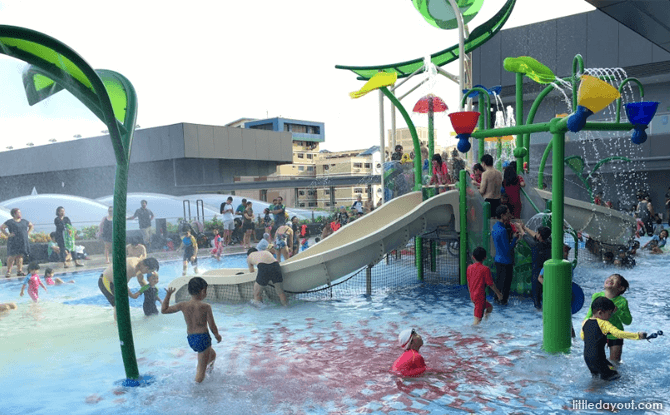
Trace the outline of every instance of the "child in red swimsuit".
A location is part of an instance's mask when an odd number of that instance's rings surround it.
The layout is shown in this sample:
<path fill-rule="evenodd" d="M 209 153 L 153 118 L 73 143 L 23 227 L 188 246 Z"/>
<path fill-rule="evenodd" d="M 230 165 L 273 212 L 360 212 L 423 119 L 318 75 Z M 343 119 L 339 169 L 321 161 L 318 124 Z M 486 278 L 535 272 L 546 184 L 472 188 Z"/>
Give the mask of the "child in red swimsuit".
<path fill-rule="evenodd" d="M 474 325 L 478 325 L 484 316 L 484 310 L 487 317 L 492 312 L 493 308 L 491 304 L 487 301 L 485 292 L 486 286 L 490 286 L 500 300 L 502 301 L 503 295 L 495 285 L 492 279 L 490 269 L 482 263 L 486 258 L 486 250 L 481 247 L 476 247 L 473 253 L 473 258 L 476 262 L 467 267 L 467 280 L 470 293 L 471 299 L 475 306 L 474 315 Z"/>
<path fill-rule="evenodd" d="M 420 347 L 423 345 L 423 341 L 420 335 L 413 329 L 406 329 L 399 334 L 399 344 L 405 351 L 393 364 L 391 370 L 392 372 L 401 376 L 417 376 L 424 372 L 426 369 L 425 361 L 419 352 Z"/>

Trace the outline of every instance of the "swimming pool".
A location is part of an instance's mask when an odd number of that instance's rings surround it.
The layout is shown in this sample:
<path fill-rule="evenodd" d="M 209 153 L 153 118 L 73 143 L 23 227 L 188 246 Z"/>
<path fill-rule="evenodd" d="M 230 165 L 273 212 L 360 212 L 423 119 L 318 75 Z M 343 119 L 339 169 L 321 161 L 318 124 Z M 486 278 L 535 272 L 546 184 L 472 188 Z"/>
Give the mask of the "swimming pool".
<path fill-rule="evenodd" d="M 0 370 L 3 378 L 1 414 L 131 414 L 164 414 L 209 413 L 213 414 L 442 413 L 546 414 L 570 412 L 573 400 L 628 402 L 662 402 L 667 409 L 634 413 L 667 413 L 670 406 L 670 365 L 666 356 L 667 340 L 625 341 L 620 381 L 608 383 L 592 379 L 583 361 L 581 340 L 576 339 L 570 355 L 548 355 L 541 351 L 542 323 L 530 300 L 515 298 L 507 308 L 496 307 L 491 318 L 478 327 L 472 327 L 472 307 L 465 287 L 419 284 L 393 291 L 381 290 L 369 297 L 359 296 L 341 300 L 303 301 L 295 299 L 287 310 L 273 304 L 259 309 L 247 304 L 213 304 L 214 316 L 224 341 L 213 346 L 218 355 L 215 370 L 200 386 L 194 383 L 196 355 L 187 345 L 184 319 L 178 314 L 144 318 L 140 300 L 131 300 L 133 331 L 140 373 L 156 376 L 155 385 L 124 391 L 113 384 L 124 377 L 116 329 L 110 308 L 97 290 L 97 272 L 73 274 L 77 284 L 52 287 L 36 306 L 23 298 L 19 308 L 0 318 Z M 669 330 L 670 301 L 658 279 L 670 267 L 670 258 L 642 254 L 635 269 L 621 270 L 596 264 L 578 266 L 574 277 L 588 296 L 601 288 L 606 277 L 614 272 L 621 272 L 630 282 L 630 291 L 626 294 L 634 319 L 629 331 Z M 431 370 L 419 379 L 400 379 L 387 371 L 401 352 L 396 343 L 398 332 L 412 326 L 425 337 L 421 352 Z M 181 262 L 161 264 L 160 290 L 181 272 Z M 19 282 L 0 282 L 0 303 L 18 298 Z M 225 267 L 244 267 L 244 256 L 228 257 Z M 577 329 L 585 313 L 585 308 L 572 319 Z M 215 261 L 202 261 L 202 268 L 219 266 Z M 579 413 L 602 413 L 588 410 Z"/>

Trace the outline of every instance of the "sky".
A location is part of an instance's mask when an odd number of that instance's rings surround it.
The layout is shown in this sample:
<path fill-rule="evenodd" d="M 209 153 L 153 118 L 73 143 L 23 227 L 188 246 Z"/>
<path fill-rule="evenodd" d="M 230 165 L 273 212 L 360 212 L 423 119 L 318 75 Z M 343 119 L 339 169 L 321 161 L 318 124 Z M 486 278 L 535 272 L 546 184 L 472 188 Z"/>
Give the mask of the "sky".
<path fill-rule="evenodd" d="M 423 57 L 458 43 L 457 31 L 438 29 L 427 23 L 408 0 L 355 0 L 327 1 L 303 0 L 210 1 L 170 2 L 117 0 L 110 2 L 63 0 L 54 8 L 53 1 L 13 0 L 0 2 L 1 23 L 33 29 L 52 36 L 75 50 L 95 69 L 110 69 L 125 75 L 134 84 L 139 100 L 138 124 L 143 128 L 187 122 L 211 125 L 223 125 L 241 118 L 285 117 L 325 123 L 325 141 L 320 148 L 334 151 L 367 148 L 380 143 L 378 92 L 353 101 L 348 94 L 364 85 L 352 72 L 335 69 L 335 65 L 371 65 L 392 63 Z M 0 75 L 2 90 L 0 97 L 0 150 L 25 148 L 27 144 L 48 145 L 50 139 L 62 141 L 101 135 L 106 126 L 66 91 L 32 107 L 27 105 L 21 81 L 22 62 L 0 55 Z M 518 0 L 505 29 L 593 10 L 585 0 Z M 458 85 L 440 75 L 431 87 L 425 85 L 402 100 L 409 112 L 417 100 L 429 92 L 443 98 L 452 111 L 458 107 Z M 468 26 L 472 30 L 487 20 L 503 6 L 505 0 L 485 0 L 482 10 Z M 437 145 L 455 144 L 449 136 L 450 124 L 445 114 L 436 116 Z M 427 116 L 417 114 L 411 116 L 416 126 L 427 126 Z M 398 89 L 398 95 L 405 93 L 422 78 L 417 77 Z M 385 130 L 390 130 L 389 104 L 386 100 Z M 451 63 L 444 68 L 451 73 L 458 74 L 458 63 Z M 402 117 L 397 114 L 397 128 L 405 127 Z"/>

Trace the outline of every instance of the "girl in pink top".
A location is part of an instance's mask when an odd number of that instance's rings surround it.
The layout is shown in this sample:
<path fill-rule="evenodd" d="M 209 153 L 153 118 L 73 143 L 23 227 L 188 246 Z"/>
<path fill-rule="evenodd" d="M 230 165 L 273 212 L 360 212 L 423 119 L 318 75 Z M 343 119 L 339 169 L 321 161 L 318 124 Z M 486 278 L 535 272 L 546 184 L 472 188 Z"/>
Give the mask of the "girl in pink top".
<path fill-rule="evenodd" d="M 443 161 L 439 154 L 434 154 L 433 158 L 432 156 L 433 175 L 431 179 L 430 184 L 437 184 L 438 186 L 443 185 L 447 185 L 451 183 L 451 179 L 449 175 L 447 165 Z"/>
<path fill-rule="evenodd" d="M 211 251 L 211 255 L 216 257 L 218 261 L 219 260 L 220 260 L 221 253 L 222 255 L 224 245 L 223 244 L 223 240 L 221 236 L 220 236 L 217 228 L 215 228 L 214 230 L 213 228 L 214 236 L 214 247 Z"/>
<path fill-rule="evenodd" d="M 45 280 L 47 285 L 60 285 L 65 283 L 62 279 L 58 277 L 53 277 L 54 273 L 52 268 L 46 268 L 45 271 Z M 74 283 L 74 279 L 67 282 L 70 283 Z"/>
<path fill-rule="evenodd" d="M 520 194 L 522 187 L 525 187 L 525 183 L 522 177 L 516 174 L 516 162 L 511 162 L 504 170 L 504 178 L 502 183 L 506 193 L 509 197 L 509 202 L 514 208 L 512 212 L 515 219 L 518 219 L 520 216 L 522 205 Z"/>
<path fill-rule="evenodd" d="M 28 276 L 25 278 L 21 289 L 20 296 L 23 296 L 26 285 L 28 285 L 28 293 L 33 301 L 36 302 L 39 300 L 38 293 L 38 289 L 40 285 L 47 293 L 47 290 L 45 286 L 41 281 L 37 272 L 39 269 L 39 265 L 35 262 L 31 262 L 28 266 Z"/>

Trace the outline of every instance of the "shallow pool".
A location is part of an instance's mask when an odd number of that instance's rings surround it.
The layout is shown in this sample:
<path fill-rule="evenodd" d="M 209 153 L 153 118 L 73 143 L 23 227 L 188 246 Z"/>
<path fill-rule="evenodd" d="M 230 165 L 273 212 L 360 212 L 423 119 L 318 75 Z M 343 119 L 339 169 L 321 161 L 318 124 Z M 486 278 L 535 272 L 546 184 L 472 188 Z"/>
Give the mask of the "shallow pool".
<path fill-rule="evenodd" d="M 667 409 L 634 413 L 666 413 L 670 407 L 670 364 L 667 358 L 667 339 L 625 342 L 620 380 L 608 383 L 592 379 L 583 361 L 581 340 L 574 340 L 571 355 L 547 355 L 541 350 L 542 320 L 529 299 L 513 299 L 508 307 L 496 307 L 491 318 L 478 327 L 471 326 L 473 309 L 466 288 L 421 284 L 393 291 L 379 291 L 370 298 L 359 296 L 343 300 L 293 301 L 287 310 L 274 304 L 258 309 L 249 304 L 213 305 L 214 316 L 224 341 L 213 346 L 218 355 L 213 373 L 200 386 L 194 383 L 196 355 L 187 345 L 185 324 L 180 314 L 144 317 L 140 300 L 131 300 L 133 329 L 140 372 L 157 378 L 153 386 L 125 391 L 113 385 L 125 376 L 112 311 L 97 289 L 97 272 L 73 274 L 77 283 L 50 288 L 37 305 L 23 298 L 17 309 L 0 318 L 0 366 L 3 396 L 0 405 L 1 414 L 174 414 L 197 413 L 220 414 L 429 413 L 553 414 L 571 412 L 573 400 L 663 403 Z M 626 294 L 634 319 L 629 331 L 669 330 L 670 299 L 663 288 L 670 258 L 641 254 L 636 269 L 621 270 L 596 264 L 578 266 L 574 277 L 588 296 L 599 289 L 608 275 L 619 271 L 630 281 L 631 290 Z M 401 379 L 387 372 L 401 352 L 396 343 L 398 331 L 412 326 L 424 336 L 425 346 L 420 350 L 431 370 L 418 379 Z M 181 272 L 181 262 L 161 264 L 160 290 Z M 17 300 L 20 285 L 16 282 L 1 282 L 0 302 Z M 244 267 L 244 256 L 228 258 L 225 267 Z M 586 312 L 585 308 L 572 320 L 577 328 Z M 218 268 L 216 261 L 203 261 L 201 268 Z M 602 413 L 588 410 L 579 413 Z"/>

